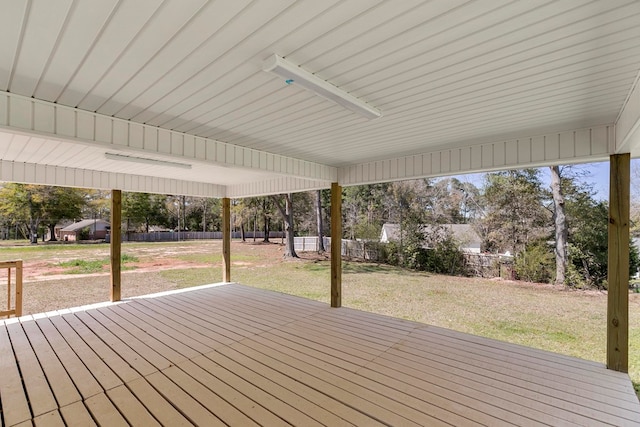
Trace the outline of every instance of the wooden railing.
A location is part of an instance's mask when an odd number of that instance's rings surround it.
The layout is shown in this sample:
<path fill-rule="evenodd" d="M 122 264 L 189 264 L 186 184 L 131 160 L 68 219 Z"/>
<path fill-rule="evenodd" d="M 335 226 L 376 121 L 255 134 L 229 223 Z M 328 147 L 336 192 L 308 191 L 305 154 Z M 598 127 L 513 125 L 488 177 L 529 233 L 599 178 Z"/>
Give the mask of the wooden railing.
<path fill-rule="evenodd" d="M 7 268 L 7 310 L 0 311 L 0 317 L 9 317 L 12 315 L 18 317 L 22 315 L 22 275 L 23 271 L 22 260 L 18 260 L 14 261 L 8 261 L 0 262 L 0 269 Z M 15 269 L 15 304 L 12 305 L 12 274 L 12 269 Z"/>

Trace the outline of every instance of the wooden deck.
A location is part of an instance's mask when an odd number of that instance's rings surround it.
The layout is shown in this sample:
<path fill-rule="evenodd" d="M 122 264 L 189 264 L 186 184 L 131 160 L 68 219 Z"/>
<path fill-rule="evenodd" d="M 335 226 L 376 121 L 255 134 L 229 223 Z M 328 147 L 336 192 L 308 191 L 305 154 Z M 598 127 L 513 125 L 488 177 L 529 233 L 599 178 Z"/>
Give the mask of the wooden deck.
<path fill-rule="evenodd" d="M 640 425 L 640 406 L 627 375 L 607 370 L 600 364 L 421 324 L 343 308 L 331 309 L 326 304 L 237 285 L 200 287 L 180 293 L 138 298 L 117 304 L 11 319 L 0 323 L 0 401 L 3 426 L 122 425 L 276 426 L 280 425 L 439 426 L 490 425 L 555 426 Z"/>

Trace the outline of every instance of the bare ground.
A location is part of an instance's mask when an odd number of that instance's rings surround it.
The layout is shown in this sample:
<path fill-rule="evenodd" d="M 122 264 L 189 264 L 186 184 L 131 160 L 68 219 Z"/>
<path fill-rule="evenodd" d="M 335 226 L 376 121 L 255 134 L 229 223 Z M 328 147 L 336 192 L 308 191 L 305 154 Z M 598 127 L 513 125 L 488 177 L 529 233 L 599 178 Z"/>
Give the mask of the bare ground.
<path fill-rule="evenodd" d="M 109 265 L 104 266 L 101 272 L 89 274 L 67 274 L 71 268 L 58 265 L 62 262 L 75 259 L 106 259 L 109 255 L 109 245 L 99 245 L 80 252 L 66 249 L 62 244 L 59 250 L 45 252 L 46 258 L 40 255 L 18 254 L 24 261 L 23 314 L 32 314 L 108 301 L 110 297 L 110 282 Z M 122 272 L 122 297 L 126 298 L 179 288 L 179 281 L 163 276 L 162 271 L 176 270 L 211 269 L 211 276 L 213 282 L 221 280 L 220 256 L 221 243 L 214 241 L 135 245 L 123 245 L 123 252 L 138 258 L 137 262 L 126 263 L 126 268 L 130 269 Z M 232 252 L 239 259 L 233 261 L 233 265 L 257 267 L 282 261 L 280 245 L 271 244 L 256 244 L 232 242 Z M 0 277 L 0 310 L 6 308 L 6 270 L 1 270 Z M 12 254 L 3 255 L 0 247 L 0 259 L 8 259 Z"/>

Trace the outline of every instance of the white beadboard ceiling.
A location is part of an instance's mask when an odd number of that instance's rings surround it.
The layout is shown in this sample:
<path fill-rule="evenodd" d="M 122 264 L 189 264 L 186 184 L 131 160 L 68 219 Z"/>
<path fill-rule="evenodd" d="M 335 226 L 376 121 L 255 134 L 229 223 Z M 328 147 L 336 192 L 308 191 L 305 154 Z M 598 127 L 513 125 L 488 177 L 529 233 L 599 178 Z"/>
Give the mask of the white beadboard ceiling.
<path fill-rule="evenodd" d="M 498 141 L 605 126 L 613 128 L 624 107 L 631 109 L 629 131 L 637 130 L 640 93 L 633 91 L 640 67 L 640 1 L 634 0 L 299 0 L 0 0 L 0 91 L 58 105 L 159 128 L 333 168 L 339 172 L 358 165 L 461 147 L 473 147 Z M 49 137 L 28 129 L 16 136 L 8 108 L 0 140 L 0 160 L 128 173 L 132 165 L 104 159 L 105 147 L 58 136 L 54 128 Z M 137 174 L 236 187 L 236 195 L 263 194 L 289 188 L 262 185 L 265 181 L 287 177 L 289 173 L 229 167 L 200 159 L 189 172 L 156 166 L 134 166 Z M 263 61 L 275 53 L 382 111 L 384 117 L 371 121 L 262 70 Z M 640 156 L 637 137 L 620 150 Z M 576 160 L 603 159 L 603 152 L 590 153 Z M 481 170 L 502 166 L 482 160 Z M 309 187 L 326 185 L 326 178 Z M 552 156 L 541 160 L 559 161 Z"/>

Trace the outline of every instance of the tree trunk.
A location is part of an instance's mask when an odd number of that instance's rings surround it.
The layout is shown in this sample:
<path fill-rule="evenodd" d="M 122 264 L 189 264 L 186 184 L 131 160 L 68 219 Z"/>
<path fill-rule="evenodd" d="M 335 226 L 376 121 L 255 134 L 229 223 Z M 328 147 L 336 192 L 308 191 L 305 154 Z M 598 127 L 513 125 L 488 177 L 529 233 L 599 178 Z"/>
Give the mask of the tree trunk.
<path fill-rule="evenodd" d="M 566 220 L 565 205 L 561 187 L 561 174 L 558 166 L 551 166 L 551 186 L 554 204 L 555 247 L 556 269 L 555 285 L 563 285 L 565 281 L 567 262 L 567 248 L 568 228 Z"/>
<path fill-rule="evenodd" d="M 323 234 L 322 206 L 321 199 L 321 190 L 317 190 L 316 195 L 316 214 L 317 224 L 318 246 L 318 253 L 324 253 L 325 249 L 323 239 L 324 235 Z"/>
<path fill-rule="evenodd" d="M 241 238 L 242 242 L 246 242 L 245 233 L 245 231 L 244 222 L 241 222 L 240 227 Z"/>
<path fill-rule="evenodd" d="M 182 218 L 183 228 L 186 232 L 186 196 L 183 195 L 182 198 Z"/>
<path fill-rule="evenodd" d="M 207 203 L 207 199 L 203 199 L 203 208 L 202 231 L 205 232 L 206 232 L 206 219 Z"/>
<path fill-rule="evenodd" d="M 253 242 L 256 242 L 257 226 L 258 219 L 257 211 L 257 207 L 254 213 L 254 217 L 253 232 Z"/>
<path fill-rule="evenodd" d="M 55 223 L 53 224 L 49 224 L 50 233 L 50 237 L 49 241 L 57 241 L 57 239 L 55 235 Z"/>
<path fill-rule="evenodd" d="M 287 238 L 286 241 L 286 246 L 285 257 L 299 258 L 298 257 L 295 251 L 294 238 L 293 206 L 292 201 L 292 194 L 286 194 L 285 197 L 285 206 L 286 212 L 285 229 Z"/>
<path fill-rule="evenodd" d="M 270 234 L 270 222 L 268 217 L 266 216 L 265 215 L 264 222 L 264 236 L 263 241 L 264 243 L 268 243 L 271 241 L 269 240 Z"/>
<path fill-rule="evenodd" d="M 35 244 L 39 243 L 38 242 L 37 229 L 37 224 L 35 220 L 31 219 L 30 224 L 30 243 Z"/>
<path fill-rule="evenodd" d="M 298 258 L 298 257 L 295 251 L 294 240 L 293 206 L 292 203 L 292 194 L 284 194 L 285 206 L 283 207 L 281 202 L 276 196 L 271 196 L 283 218 L 286 237 L 285 251 L 283 255 L 286 258 Z"/>
<path fill-rule="evenodd" d="M 270 242 L 269 238 L 270 228 L 270 221 L 269 216 L 267 210 L 267 200 L 265 197 L 262 201 L 262 207 L 264 226 L 264 236 L 263 241 L 264 243 L 268 243 Z"/>

